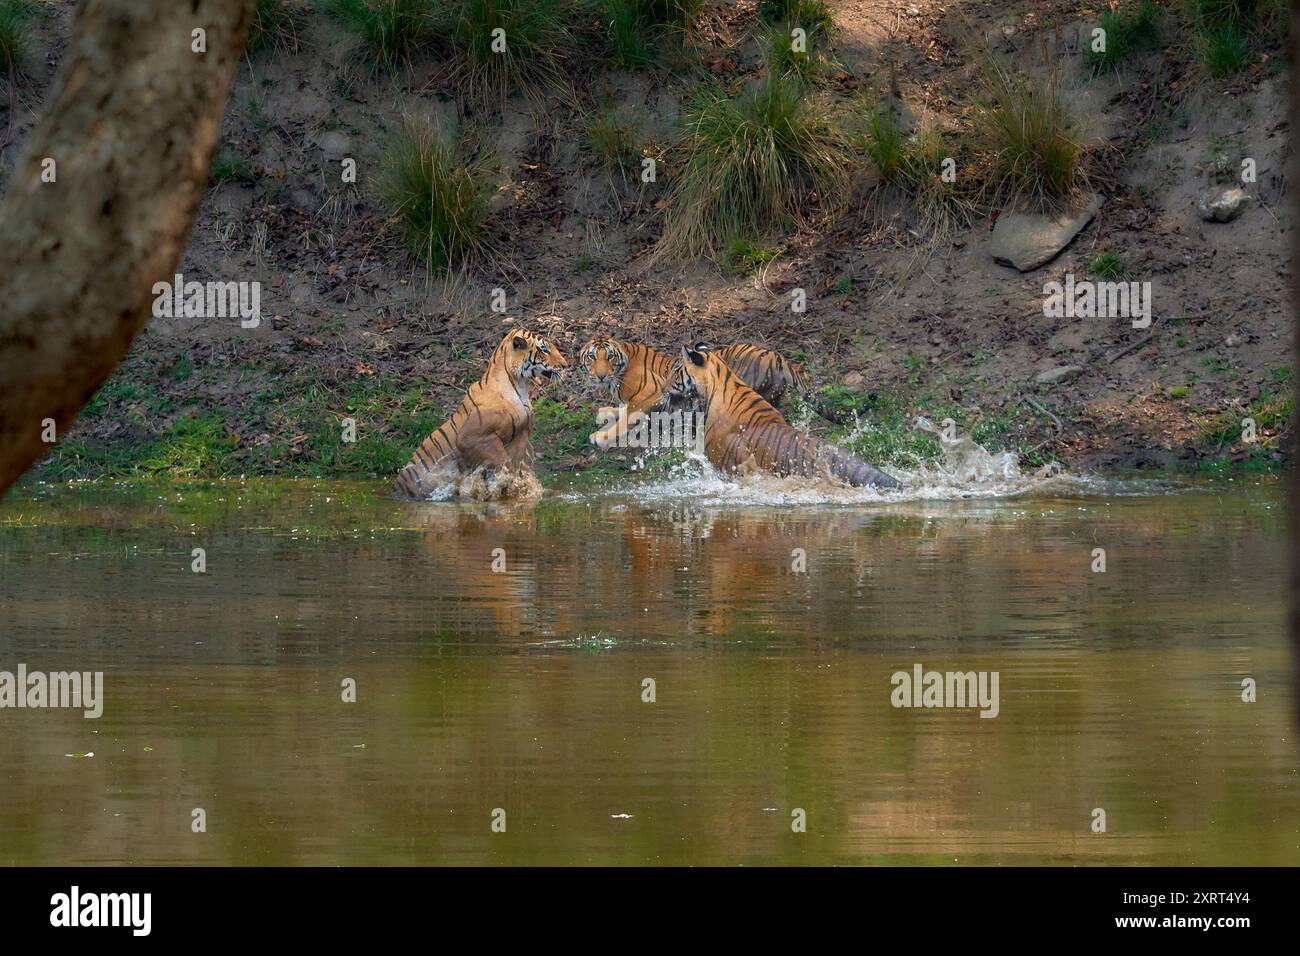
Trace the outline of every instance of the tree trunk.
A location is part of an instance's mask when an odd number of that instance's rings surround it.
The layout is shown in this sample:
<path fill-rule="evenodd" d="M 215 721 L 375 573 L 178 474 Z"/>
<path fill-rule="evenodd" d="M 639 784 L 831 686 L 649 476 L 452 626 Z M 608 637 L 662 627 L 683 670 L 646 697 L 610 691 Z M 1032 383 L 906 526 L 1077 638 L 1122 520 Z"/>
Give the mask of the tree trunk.
<path fill-rule="evenodd" d="M 60 439 L 86 401 L 113 371 L 151 315 L 153 283 L 171 278 L 181 256 L 206 180 L 228 94 L 251 21 L 253 0 L 83 0 L 75 19 L 71 42 L 42 116 L 14 168 L 0 212 L 0 493 L 51 447 L 41 439 L 50 418 Z M 205 30 L 206 52 L 193 52 L 193 30 Z"/>

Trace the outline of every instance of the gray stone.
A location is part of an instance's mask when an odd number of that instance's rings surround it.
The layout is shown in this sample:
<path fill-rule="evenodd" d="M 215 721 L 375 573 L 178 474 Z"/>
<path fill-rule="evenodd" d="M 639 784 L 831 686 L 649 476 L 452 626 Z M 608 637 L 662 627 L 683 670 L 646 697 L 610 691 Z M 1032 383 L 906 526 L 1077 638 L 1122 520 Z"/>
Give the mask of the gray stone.
<path fill-rule="evenodd" d="M 1056 385 L 1069 381 L 1083 373 L 1084 369 L 1080 366 L 1069 365 L 1055 367 L 1041 372 L 1036 375 L 1034 380 L 1037 385 Z"/>
<path fill-rule="evenodd" d="M 336 129 L 318 134 L 315 138 L 315 142 L 318 148 L 323 152 L 327 159 L 340 160 L 347 157 L 350 153 L 351 147 L 350 137 Z"/>
<path fill-rule="evenodd" d="M 1202 199 L 1199 204 L 1201 216 L 1205 221 L 1223 223 L 1230 222 L 1241 214 L 1248 198 L 1246 193 L 1240 188 L 1234 187 L 1220 192 L 1213 200 Z"/>
<path fill-rule="evenodd" d="M 995 261 L 1025 272 L 1038 268 L 1055 258 L 1095 216 L 1106 198 L 1099 194 L 1095 194 L 1077 210 L 1053 215 L 1025 212 L 1004 213 L 997 221 L 990 241 L 990 252 Z"/>

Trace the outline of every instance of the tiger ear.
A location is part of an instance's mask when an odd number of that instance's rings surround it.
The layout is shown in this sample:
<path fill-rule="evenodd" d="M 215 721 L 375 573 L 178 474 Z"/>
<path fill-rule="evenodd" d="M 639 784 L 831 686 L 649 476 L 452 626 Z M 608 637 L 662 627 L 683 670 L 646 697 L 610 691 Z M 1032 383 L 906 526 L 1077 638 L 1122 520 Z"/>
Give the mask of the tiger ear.
<path fill-rule="evenodd" d="M 685 356 L 697 367 L 703 367 L 706 363 L 704 352 L 688 347 L 684 349 Z"/>
<path fill-rule="evenodd" d="M 523 337 L 515 336 L 512 343 L 513 347 L 520 350 L 527 348 L 527 342 Z"/>

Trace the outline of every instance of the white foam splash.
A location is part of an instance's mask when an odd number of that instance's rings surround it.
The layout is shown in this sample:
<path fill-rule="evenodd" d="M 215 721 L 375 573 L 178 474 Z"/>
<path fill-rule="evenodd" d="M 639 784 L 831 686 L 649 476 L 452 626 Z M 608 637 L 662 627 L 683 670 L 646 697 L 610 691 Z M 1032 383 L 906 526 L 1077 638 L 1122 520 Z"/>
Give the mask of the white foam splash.
<path fill-rule="evenodd" d="M 435 487 L 420 500 L 430 502 L 439 502 L 459 499 L 485 502 L 509 500 L 524 500 L 540 498 L 543 492 L 541 484 L 531 470 L 526 468 L 512 469 L 494 473 L 489 477 L 482 467 L 464 475 L 450 469 L 444 471 Z"/>
<path fill-rule="evenodd" d="M 679 500 L 702 506 L 750 505 L 865 504 L 917 501 L 1010 497 L 1034 492 L 1082 490 L 1077 478 L 1046 471 L 1024 476 L 1014 452 L 991 453 L 963 435 L 948 443 L 939 437 L 945 460 L 933 466 L 921 465 L 912 468 L 884 466 L 884 470 L 904 483 L 904 488 L 893 492 L 869 487 L 846 487 L 824 479 L 762 474 L 728 475 L 716 471 L 702 454 L 692 453 L 665 477 L 605 490 L 605 494 L 625 494 L 642 503 Z M 861 421 L 841 443 L 850 447 L 873 427 Z M 926 420 L 918 420 L 918 428 L 939 431 Z"/>

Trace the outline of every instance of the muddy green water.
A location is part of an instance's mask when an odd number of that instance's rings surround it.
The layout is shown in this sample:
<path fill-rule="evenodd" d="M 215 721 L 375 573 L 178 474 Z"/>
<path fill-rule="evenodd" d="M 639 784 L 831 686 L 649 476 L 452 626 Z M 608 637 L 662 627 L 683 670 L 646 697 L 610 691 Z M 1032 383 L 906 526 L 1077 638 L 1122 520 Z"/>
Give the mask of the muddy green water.
<path fill-rule="evenodd" d="M 714 496 L 552 488 L 541 502 L 499 505 L 393 502 L 382 484 L 268 482 L 27 488 L 0 501 L 0 670 L 103 670 L 107 689 L 102 719 L 64 710 L 0 710 L 0 864 L 415 864 L 1300 863 L 1300 817 L 1287 652 L 1283 641 L 1284 505 L 1277 487 L 1255 481 L 1205 487 L 1067 486 L 1002 499 L 789 505 Z M 999 672 L 1000 715 L 982 720 L 974 710 L 893 708 L 891 674 L 924 668 Z M 1258 681 L 1258 702 L 1242 702 L 1242 678 Z M 207 573 L 191 571 L 193 547 L 206 549 Z M 1106 548 L 1107 572 L 1092 573 L 1093 548 Z M 206 811 L 207 833 L 191 832 L 193 809 Z M 793 809 L 806 811 L 807 833 L 792 833 Z M 806 551 L 807 573 L 791 571 L 793 549 Z M 1105 809 L 1107 833 L 1092 833 L 1094 808 Z M 506 833 L 491 832 L 493 809 L 505 810 Z M 356 703 L 341 700 L 343 679 L 356 680 Z M 643 702 L 643 679 L 655 680 L 655 702 Z"/>

